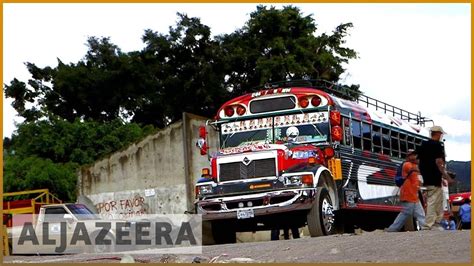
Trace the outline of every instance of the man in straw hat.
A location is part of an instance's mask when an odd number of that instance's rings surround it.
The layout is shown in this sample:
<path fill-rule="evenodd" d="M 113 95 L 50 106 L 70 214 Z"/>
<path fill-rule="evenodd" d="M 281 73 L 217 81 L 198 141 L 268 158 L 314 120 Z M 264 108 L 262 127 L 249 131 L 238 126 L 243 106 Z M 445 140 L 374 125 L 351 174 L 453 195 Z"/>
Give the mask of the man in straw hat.
<path fill-rule="evenodd" d="M 445 162 L 445 154 L 444 145 L 442 141 L 442 135 L 446 134 L 441 126 L 434 126 L 430 128 L 431 139 L 422 142 L 421 146 L 417 150 L 419 161 L 419 168 L 424 180 L 424 184 L 427 190 L 427 201 L 426 224 L 423 229 L 431 229 L 433 228 L 442 229 L 441 222 L 443 219 L 443 201 L 442 180 L 443 178 L 452 183 L 452 179 L 447 172 Z"/>
<path fill-rule="evenodd" d="M 418 222 L 421 227 L 425 226 L 425 214 L 422 205 L 418 196 L 418 192 L 420 187 L 419 171 L 417 163 L 417 155 L 415 150 L 409 149 L 407 153 L 406 161 L 402 164 L 402 176 L 405 180 L 400 189 L 400 201 L 403 208 L 402 210 L 396 218 L 392 225 L 384 231 L 391 232 L 395 232 L 400 231 L 405 224 L 407 220 L 413 216 Z"/>

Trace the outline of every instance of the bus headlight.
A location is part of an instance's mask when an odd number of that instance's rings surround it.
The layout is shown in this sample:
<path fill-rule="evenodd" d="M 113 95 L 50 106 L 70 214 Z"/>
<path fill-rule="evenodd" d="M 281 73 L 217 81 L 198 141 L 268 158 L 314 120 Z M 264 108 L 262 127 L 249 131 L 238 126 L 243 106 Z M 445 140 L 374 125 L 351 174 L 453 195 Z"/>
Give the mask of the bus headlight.
<path fill-rule="evenodd" d="M 202 185 L 200 186 L 199 187 L 199 194 L 202 195 L 207 194 L 211 194 L 212 192 L 212 186 L 210 185 Z"/>
<path fill-rule="evenodd" d="M 299 186 L 303 185 L 308 186 L 312 186 L 313 184 L 313 176 L 309 174 L 302 174 L 304 175 L 299 175 L 287 176 L 285 181 L 285 185 L 290 185 Z"/>
<path fill-rule="evenodd" d="M 300 175 L 296 176 L 289 176 L 287 179 L 287 185 L 300 185 L 302 184 L 301 179 L 302 181 L 302 176 L 298 176 Z"/>

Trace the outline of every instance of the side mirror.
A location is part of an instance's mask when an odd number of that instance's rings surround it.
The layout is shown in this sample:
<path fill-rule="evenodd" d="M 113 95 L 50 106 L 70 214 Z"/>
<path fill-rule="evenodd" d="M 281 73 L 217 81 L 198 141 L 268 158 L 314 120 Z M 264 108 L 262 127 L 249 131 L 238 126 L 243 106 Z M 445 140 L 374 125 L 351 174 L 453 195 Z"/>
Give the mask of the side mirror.
<path fill-rule="evenodd" d="M 208 148 L 206 138 L 207 140 L 207 133 L 206 128 L 205 126 L 201 126 L 200 128 L 199 126 L 199 137 L 196 144 L 197 147 L 200 148 L 200 154 L 202 155 L 206 155 L 207 153 Z"/>

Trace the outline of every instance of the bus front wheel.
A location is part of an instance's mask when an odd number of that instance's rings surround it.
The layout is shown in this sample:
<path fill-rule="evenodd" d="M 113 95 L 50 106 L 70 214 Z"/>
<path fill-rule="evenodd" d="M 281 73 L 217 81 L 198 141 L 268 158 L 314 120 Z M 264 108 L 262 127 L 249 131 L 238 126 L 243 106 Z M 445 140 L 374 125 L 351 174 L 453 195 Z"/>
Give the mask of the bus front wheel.
<path fill-rule="evenodd" d="M 335 223 L 335 216 L 333 208 L 333 204 L 328 191 L 326 188 L 318 188 L 312 207 L 307 215 L 307 222 L 310 235 L 313 237 L 328 235 L 335 233 L 336 228 Z"/>

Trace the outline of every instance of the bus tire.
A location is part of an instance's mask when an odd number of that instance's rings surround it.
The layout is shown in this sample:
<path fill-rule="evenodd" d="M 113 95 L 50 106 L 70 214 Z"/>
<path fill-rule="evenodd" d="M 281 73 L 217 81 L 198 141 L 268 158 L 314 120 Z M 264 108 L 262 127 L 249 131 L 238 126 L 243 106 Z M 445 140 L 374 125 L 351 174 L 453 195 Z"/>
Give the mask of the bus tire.
<path fill-rule="evenodd" d="M 328 235 L 335 233 L 336 229 L 335 222 L 335 216 L 333 212 L 333 208 L 332 201 L 326 188 L 318 188 L 315 197 L 312 207 L 307 215 L 307 221 L 309 233 L 313 237 Z"/>
<path fill-rule="evenodd" d="M 212 233 L 215 244 L 225 244 L 236 243 L 236 233 L 232 226 L 230 226 L 224 222 L 222 221 L 213 221 L 211 225 L 212 229 Z"/>

